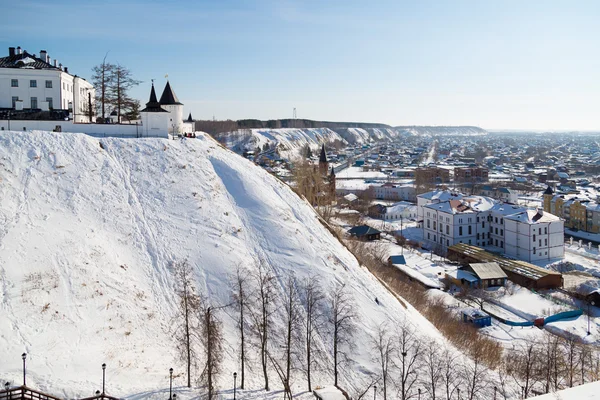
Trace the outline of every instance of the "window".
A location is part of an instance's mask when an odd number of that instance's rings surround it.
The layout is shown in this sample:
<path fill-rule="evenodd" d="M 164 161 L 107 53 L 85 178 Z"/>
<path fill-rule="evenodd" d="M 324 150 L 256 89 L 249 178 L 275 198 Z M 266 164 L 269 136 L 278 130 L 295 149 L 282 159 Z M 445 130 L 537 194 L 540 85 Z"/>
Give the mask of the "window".
<path fill-rule="evenodd" d="M 495 245 L 497 248 L 498 244 L 498 239 L 495 239 Z"/>
<path fill-rule="evenodd" d="M 45 83 L 45 87 L 48 88 L 52 88 L 52 81 L 50 80 L 46 80 Z"/>
<path fill-rule="evenodd" d="M 476 239 L 479 240 L 480 236 L 480 235 L 478 232 L 476 235 Z"/>
<path fill-rule="evenodd" d="M 32 88 L 36 88 L 37 86 L 37 80 L 30 80 L 30 87 Z"/>
<path fill-rule="evenodd" d="M 428 241 L 430 238 L 430 234 L 428 231 L 427 235 Z"/>
<path fill-rule="evenodd" d="M 437 241 L 437 238 L 435 234 L 433 237 L 434 242 Z"/>
<path fill-rule="evenodd" d="M 502 237 L 503 233 L 503 229 L 500 229 L 500 234 Z"/>
<path fill-rule="evenodd" d="M 547 240 L 548 239 L 544 239 L 544 245 L 547 246 L 548 245 Z"/>
<path fill-rule="evenodd" d="M 31 109 L 37 109 L 38 107 L 37 97 L 31 97 Z"/>
<path fill-rule="evenodd" d="M 470 224 L 468 227 L 468 234 L 471 235 L 472 233 L 472 227 Z"/>
<path fill-rule="evenodd" d="M 533 242 L 537 241 L 536 240 L 536 236 L 534 233 L 533 238 Z"/>
<path fill-rule="evenodd" d="M 547 227 L 545 227 L 544 230 L 544 234 L 547 234 Z"/>
<path fill-rule="evenodd" d="M 539 239 L 539 244 L 540 248 L 542 245 L 541 242 L 542 244 L 542 240 L 540 239 Z"/>
<path fill-rule="evenodd" d="M 446 245 L 449 246 L 449 241 L 447 238 L 446 243 Z"/>
<path fill-rule="evenodd" d="M 16 103 L 19 99 L 18 96 L 13 96 L 12 99 L 12 108 L 16 108 Z"/>
<path fill-rule="evenodd" d="M 436 230 L 437 229 L 436 222 L 437 221 L 433 221 L 433 230 Z"/>
<path fill-rule="evenodd" d="M 533 247 L 533 254 L 536 254 L 536 249 L 537 248 Z"/>
<path fill-rule="evenodd" d="M 478 215 L 477 217 L 477 223 L 481 222 L 480 221 L 480 217 Z"/>
<path fill-rule="evenodd" d="M 539 233 L 541 236 L 541 226 L 539 229 Z"/>
<path fill-rule="evenodd" d="M 496 226 L 495 230 L 495 234 L 498 234 L 498 229 Z"/>
<path fill-rule="evenodd" d="M 463 232 L 463 228 L 461 225 L 459 228 L 459 235 L 462 236 Z"/>
<path fill-rule="evenodd" d="M 439 228 L 440 232 L 443 232 L 443 225 L 441 222 L 439 225 L 440 230 Z"/>
<path fill-rule="evenodd" d="M 500 224 L 503 224 L 503 218 L 500 219 Z"/>
<path fill-rule="evenodd" d="M 51 111 L 53 108 L 53 101 L 52 97 L 47 97 L 46 100 L 47 103 L 48 101 L 48 106 Z"/>
<path fill-rule="evenodd" d="M 430 228 L 430 221 L 428 218 L 427 223 L 427 228 Z"/>
<path fill-rule="evenodd" d="M 16 87 L 20 86 L 18 84 L 18 79 L 11 79 L 11 87 Z"/>
<path fill-rule="evenodd" d="M 446 225 L 446 234 L 449 234 L 449 225 Z"/>
<path fill-rule="evenodd" d="M 498 223 L 498 219 L 499 218 L 495 217 L 495 223 Z"/>
<path fill-rule="evenodd" d="M 485 228 L 485 222 L 482 222 L 482 228 Z"/>
<path fill-rule="evenodd" d="M 471 240 L 470 241 L 469 239 L 468 244 L 471 245 Z"/>
<path fill-rule="evenodd" d="M 503 248 L 503 241 L 500 241 L 500 247 Z"/>

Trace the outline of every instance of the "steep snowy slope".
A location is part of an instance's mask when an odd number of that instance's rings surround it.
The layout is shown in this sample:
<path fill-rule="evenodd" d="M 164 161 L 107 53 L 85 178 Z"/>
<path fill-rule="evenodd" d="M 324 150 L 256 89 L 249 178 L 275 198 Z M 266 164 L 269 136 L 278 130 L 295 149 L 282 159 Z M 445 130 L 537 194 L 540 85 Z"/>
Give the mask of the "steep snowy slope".
<path fill-rule="evenodd" d="M 340 128 L 335 131 L 350 144 L 362 144 L 377 141 L 392 141 L 397 138 L 398 134 L 396 130 L 387 128 L 383 129 L 375 128 L 369 128 L 365 129 L 361 128 Z"/>
<path fill-rule="evenodd" d="M 238 264 L 251 275 L 261 258 L 282 282 L 290 273 L 301 279 L 314 274 L 330 293 L 337 283 L 346 283 L 351 291 L 358 317 L 352 368 L 343 374 L 341 384 L 349 389 L 361 387 L 375 367 L 369 347 L 374 328 L 388 317 L 397 323 L 407 316 L 426 333 L 437 336 L 435 329 L 416 312 L 403 308 L 318 221 L 311 207 L 297 197 L 289 188 L 252 163 L 222 148 L 210 137 L 177 141 L 158 139 L 97 139 L 79 134 L 1 132 L 0 145 L 0 379 L 20 383 L 22 351 L 28 353 L 28 385 L 71 397 L 89 395 L 99 388 L 102 362 L 106 362 L 109 393 L 130 398 L 165 398 L 164 391 L 168 386 L 168 367 L 176 369 L 175 387 L 184 385 L 183 364 L 177 360 L 172 341 L 171 320 L 176 307 L 171 262 L 186 259 L 194 266 L 199 289 L 216 305 L 229 303 L 231 293 L 229 277 Z M 238 368 L 236 360 L 238 342 L 232 310 L 222 312 L 226 336 L 224 372 L 218 386 L 231 389 L 230 374 Z M 246 387 L 261 389 L 259 367 L 255 364 Z M 313 379 L 314 386 L 332 384 L 331 374 L 321 372 Z M 294 376 L 294 391 L 305 390 L 300 372 Z M 321 347 L 331 349 L 330 341 L 324 341 Z M 275 373 L 271 380 L 279 387 Z"/>
<path fill-rule="evenodd" d="M 293 159 L 299 157 L 303 148 L 308 144 L 314 152 L 319 149 L 322 143 L 331 143 L 337 141 L 345 143 L 345 140 L 335 132 L 326 128 L 309 128 L 301 129 L 286 128 L 282 129 L 248 129 L 216 134 L 214 135 L 217 140 L 222 143 L 228 148 L 236 152 L 241 153 L 248 150 L 254 150 L 258 147 L 262 148 L 267 143 L 270 147 L 279 146 L 281 156 L 288 159 Z"/>

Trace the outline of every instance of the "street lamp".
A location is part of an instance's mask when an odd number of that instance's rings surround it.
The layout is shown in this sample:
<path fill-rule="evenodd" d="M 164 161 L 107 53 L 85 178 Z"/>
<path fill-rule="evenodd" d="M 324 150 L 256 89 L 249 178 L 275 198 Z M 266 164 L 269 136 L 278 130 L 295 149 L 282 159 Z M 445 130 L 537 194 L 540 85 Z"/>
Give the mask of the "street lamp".
<path fill-rule="evenodd" d="M 100 396 L 101 393 L 100 390 L 97 390 L 95 393 L 96 396 Z"/>
<path fill-rule="evenodd" d="M 460 390 L 461 389 L 457 388 L 457 394 L 458 400 L 460 400 Z"/>
<path fill-rule="evenodd" d="M 496 400 L 497 392 L 497 388 L 498 387 L 494 386 L 494 400 Z"/>
<path fill-rule="evenodd" d="M 234 381 L 234 400 L 236 400 L 236 386 L 237 372 L 235 372 L 233 373 Z"/>
<path fill-rule="evenodd" d="M 106 393 L 105 392 L 105 375 L 106 365 L 104 362 L 102 365 L 102 394 Z"/>
<path fill-rule="evenodd" d="M 422 399 L 421 398 L 421 390 L 419 387 L 418 392 L 418 400 Z"/>
<path fill-rule="evenodd" d="M 10 383 L 8 382 L 6 382 L 4 386 L 5 386 L 5 390 L 8 391 L 9 389 Z"/>
<path fill-rule="evenodd" d="M 172 400 L 172 384 L 173 368 L 171 368 L 169 369 L 170 377 L 170 383 L 169 396 L 169 400 Z"/>
<path fill-rule="evenodd" d="M 377 387 L 378 386 L 374 385 L 374 400 L 376 400 Z"/>
<path fill-rule="evenodd" d="M 26 360 L 27 354 L 25 353 L 22 354 L 23 366 L 23 386 L 26 386 Z"/>

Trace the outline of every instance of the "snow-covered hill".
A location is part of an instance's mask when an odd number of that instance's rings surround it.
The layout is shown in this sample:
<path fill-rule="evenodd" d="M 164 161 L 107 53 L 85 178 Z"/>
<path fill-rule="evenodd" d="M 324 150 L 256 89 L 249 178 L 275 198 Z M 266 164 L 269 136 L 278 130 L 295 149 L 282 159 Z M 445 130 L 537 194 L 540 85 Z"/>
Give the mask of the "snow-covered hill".
<path fill-rule="evenodd" d="M 321 224 L 312 208 L 296 196 L 288 187 L 251 162 L 221 147 L 208 135 L 182 141 L 159 139 L 97 139 L 81 134 L 37 132 L 1 132 L 0 143 L 0 379 L 20 383 L 22 351 L 28 354 L 28 385 L 70 397 L 90 395 L 99 388 L 102 362 L 107 362 L 107 392 L 130 399 L 165 398 L 169 367 L 175 368 L 175 387 L 184 386 L 183 364 L 177 360 L 172 339 L 172 319 L 176 302 L 171 262 L 186 259 L 194 268 L 199 289 L 216 305 L 229 303 L 231 292 L 230 276 L 239 264 L 251 276 L 261 258 L 281 282 L 292 273 L 299 279 L 314 275 L 329 293 L 339 283 L 347 283 L 355 302 L 358 328 L 350 368 L 342 375 L 340 384 L 349 389 L 361 387 L 370 371 L 376 371 L 369 344 L 376 326 L 389 317 L 396 324 L 407 316 L 425 333 L 437 336 L 436 330 L 413 309 L 406 310 L 395 297 L 391 296 Z M 232 388 L 231 375 L 238 367 L 236 361 L 238 342 L 232 310 L 222 313 L 227 342 L 223 356 L 225 363 L 219 388 Z M 246 386 L 251 389 L 261 389 L 259 366 L 254 366 Z M 332 384 L 332 375 L 322 372 L 313 377 L 313 386 Z M 304 390 L 302 374 L 294 375 L 294 391 Z M 332 347 L 328 339 L 320 344 L 326 351 Z M 271 380 L 279 387 L 275 373 Z"/>
<path fill-rule="evenodd" d="M 439 136 L 437 135 L 447 136 L 451 135 L 458 136 L 483 136 L 488 134 L 488 132 L 481 128 L 473 126 L 399 126 L 394 129 L 401 134 L 409 134 L 421 136 Z"/>
<path fill-rule="evenodd" d="M 307 128 L 301 129 L 284 128 L 280 129 L 245 129 L 232 132 L 219 133 L 214 135 L 217 140 L 228 148 L 238 153 L 242 153 L 245 151 L 255 150 L 258 146 L 261 150 L 266 143 L 272 148 L 277 145 L 281 156 L 288 159 L 293 159 L 301 156 L 301 151 L 306 145 L 310 146 L 313 151 L 317 151 L 323 143 L 331 143 L 338 141 L 342 143 L 347 143 L 338 133 L 326 128 Z"/>
<path fill-rule="evenodd" d="M 365 129 L 361 128 L 340 128 L 335 131 L 350 144 L 362 144 L 377 141 L 394 141 L 398 136 L 398 130 L 387 128 L 369 128 Z"/>

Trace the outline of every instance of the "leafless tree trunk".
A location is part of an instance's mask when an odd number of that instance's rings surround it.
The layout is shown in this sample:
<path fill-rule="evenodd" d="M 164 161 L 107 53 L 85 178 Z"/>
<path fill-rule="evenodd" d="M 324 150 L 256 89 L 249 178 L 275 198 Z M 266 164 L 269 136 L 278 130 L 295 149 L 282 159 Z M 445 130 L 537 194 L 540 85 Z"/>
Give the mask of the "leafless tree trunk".
<path fill-rule="evenodd" d="M 302 294 L 305 307 L 304 333 L 305 339 L 306 363 L 306 369 L 308 392 L 312 391 L 311 373 L 314 362 L 313 356 L 314 340 L 319 331 L 322 327 L 323 321 L 323 315 L 320 313 L 319 308 L 324 299 L 323 291 L 319 284 L 316 276 L 312 276 L 304 280 L 302 287 Z"/>
<path fill-rule="evenodd" d="M 577 371 L 577 367 L 578 361 L 577 356 L 578 344 L 577 337 L 573 335 L 569 334 L 563 339 L 563 349 L 564 347 L 566 366 L 565 364 L 566 369 L 565 373 L 569 383 L 569 387 L 573 387 L 574 383 L 575 375 Z"/>
<path fill-rule="evenodd" d="M 274 290 L 274 281 L 275 277 L 268 271 L 265 268 L 264 262 L 261 260 L 257 271 L 254 277 L 257 285 L 255 306 L 252 315 L 255 331 L 259 341 L 261 363 L 265 385 L 264 387 L 266 391 L 270 391 L 268 372 L 268 361 L 269 341 L 271 329 L 271 322 L 275 295 Z"/>
<path fill-rule="evenodd" d="M 467 387 L 466 398 L 469 400 L 481 399 L 481 396 L 487 387 L 488 383 L 488 370 L 483 363 L 485 348 L 477 348 L 473 347 L 469 353 L 469 359 L 465 360 L 463 368 L 464 378 Z"/>
<path fill-rule="evenodd" d="M 333 349 L 334 377 L 334 385 L 338 387 L 338 380 L 339 370 L 341 366 L 347 359 L 348 354 L 345 349 L 351 348 L 352 344 L 352 338 L 355 328 L 353 320 L 356 316 L 354 309 L 354 305 L 350 297 L 348 290 L 345 285 L 338 285 L 334 291 L 331 301 L 331 307 L 329 320 L 332 331 Z"/>
<path fill-rule="evenodd" d="M 439 389 L 440 382 L 442 379 L 443 368 L 441 351 L 438 343 L 434 341 L 430 341 L 425 347 L 423 354 L 423 362 L 426 374 L 426 379 L 424 379 L 424 385 L 429 396 L 430 400 L 436 400 Z"/>
<path fill-rule="evenodd" d="M 381 376 L 383 399 L 387 400 L 387 390 L 390 370 L 393 365 L 393 359 L 396 349 L 394 342 L 394 338 L 390 335 L 390 326 L 385 322 L 378 326 L 375 338 L 373 340 L 372 350 L 374 351 L 376 360 L 380 368 Z"/>
<path fill-rule="evenodd" d="M 419 338 L 416 336 L 413 328 L 406 319 L 401 325 L 397 334 L 397 339 L 398 343 L 397 347 L 399 354 L 398 358 L 401 372 L 400 383 L 400 399 L 405 400 L 409 399 L 413 394 L 413 388 L 418 379 L 422 354 L 422 344 Z"/>
<path fill-rule="evenodd" d="M 446 400 L 450 400 L 460 385 L 460 374 L 457 373 L 458 355 L 455 354 L 448 348 L 443 351 L 441 363 L 442 367 L 441 376 L 442 382 L 446 396 Z"/>
<path fill-rule="evenodd" d="M 510 371 L 513 378 L 517 384 L 521 386 L 522 392 L 522 396 L 525 398 L 529 397 L 532 386 L 538 381 L 540 368 L 539 367 L 540 355 L 537 350 L 534 342 L 527 342 L 520 345 L 514 350 L 510 351 L 506 356 L 508 361 L 512 366 Z"/>
<path fill-rule="evenodd" d="M 176 286 L 176 294 L 178 298 L 178 306 L 173 325 L 175 327 L 174 336 L 181 359 L 186 363 L 187 371 L 187 386 L 191 388 L 191 369 L 193 361 L 197 358 L 194 349 L 197 337 L 194 332 L 198 322 L 197 313 L 200 307 L 199 298 L 193 283 L 192 270 L 187 261 L 181 261 L 174 264 L 174 270 Z"/>
<path fill-rule="evenodd" d="M 234 286 L 233 303 L 238 313 L 238 326 L 240 338 L 240 388 L 244 390 L 245 372 L 247 360 L 246 347 L 246 339 L 245 335 L 246 331 L 246 318 L 245 313 L 249 305 L 249 296 L 245 272 L 241 270 L 239 265 L 236 270 L 236 274 L 234 278 Z"/>
<path fill-rule="evenodd" d="M 206 385 L 207 389 L 208 399 L 212 400 L 216 398 L 216 393 L 215 382 L 221 370 L 223 347 L 223 334 L 222 323 L 215 313 L 219 309 L 224 307 L 211 307 L 206 299 L 201 306 L 201 338 L 204 349 L 205 358 L 206 362 L 201 377 L 202 382 Z"/>
<path fill-rule="evenodd" d="M 287 388 L 291 387 L 291 379 L 292 357 L 293 350 L 297 347 L 298 341 L 298 329 L 300 321 L 300 317 L 298 299 L 298 291 L 294 277 L 291 274 L 286 280 L 284 289 L 285 291 L 284 306 L 286 330 L 284 337 L 285 341 L 284 345 L 285 359 L 285 372 L 284 376 Z"/>

